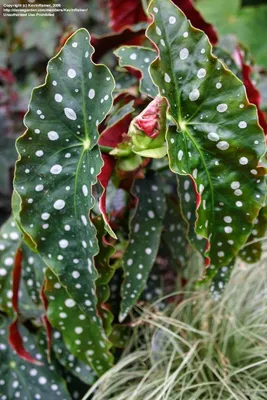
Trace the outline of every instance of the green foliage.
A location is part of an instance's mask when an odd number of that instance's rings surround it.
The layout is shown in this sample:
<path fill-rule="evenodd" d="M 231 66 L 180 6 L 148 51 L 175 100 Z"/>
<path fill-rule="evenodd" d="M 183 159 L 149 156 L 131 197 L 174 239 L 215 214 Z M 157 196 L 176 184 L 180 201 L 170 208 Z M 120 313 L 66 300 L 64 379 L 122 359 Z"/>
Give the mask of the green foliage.
<path fill-rule="evenodd" d="M 200 199 L 197 206 L 197 216 L 196 233 L 210 240 L 208 256 L 213 266 L 208 275 L 213 275 L 215 269 L 228 263 L 247 239 L 259 210 L 265 200 L 265 191 L 264 170 L 258 167 L 258 160 L 265 152 L 265 144 L 262 132 L 257 122 L 256 108 L 249 106 L 242 83 L 215 58 L 211 55 L 211 46 L 203 33 L 192 28 L 182 13 L 172 3 L 153 0 L 150 5 L 150 10 L 155 20 L 150 26 L 146 35 L 158 46 L 159 58 L 151 64 L 151 74 L 162 95 L 168 99 L 170 115 L 175 124 L 169 127 L 167 136 L 170 167 L 175 173 L 193 175 Z M 247 144 L 249 140 L 239 133 L 249 128 L 251 144 Z M 245 193 L 252 199 L 245 204 L 242 200 Z M 180 29 L 174 37 L 178 25 Z M 242 219 L 242 226 L 237 222 Z M 255 140 L 259 145 L 254 145 Z"/>
<path fill-rule="evenodd" d="M 265 399 L 267 394 L 266 365 L 266 330 L 267 326 L 266 311 L 267 298 L 266 293 L 266 258 L 262 263 L 241 269 L 237 267 L 232 279 L 229 283 L 220 302 L 212 300 L 208 292 L 192 292 L 180 293 L 181 302 L 168 306 L 163 312 L 156 313 L 153 307 L 140 310 L 141 315 L 135 320 L 136 326 L 131 341 L 118 364 L 105 374 L 92 388 L 84 400 L 94 393 L 92 400 L 109 400 L 113 399 L 128 400 L 156 399 L 160 400 L 223 399 Z"/>
<path fill-rule="evenodd" d="M 21 397 L 31 400 L 48 397 L 53 400 L 60 398 L 66 400 L 70 400 L 71 398 L 67 390 L 65 382 L 62 378 L 58 369 L 48 364 L 43 346 L 36 340 L 36 335 L 32 334 L 25 328 L 20 329 L 27 347 L 36 357 L 44 365 L 36 366 L 24 361 L 12 351 L 8 343 L 7 338 L 8 324 L 11 322 L 6 318 L 0 315 L 0 336 L 1 340 L 0 355 L 1 364 L 0 365 L 1 376 L 0 393 L 2 398 L 13 399 Z"/>
<path fill-rule="evenodd" d="M 130 221 L 130 229 L 129 244 L 126 250 L 123 260 L 123 266 L 125 277 L 122 288 L 122 302 L 120 319 L 123 320 L 127 315 L 130 309 L 133 307 L 144 288 L 150 271 L 155 261 L 159 246 L 163 220 L 166 208 L 162 182 L 157 175 L 150 172 L 143 181 L 137 181 L 133 189 L 133 194 L 139 200 L 136 209 L 135 214 Z"/>
<path fill-rule="evenodd" d="M 115 53 L 116 56 L 119 57 L 119 62 L 120 66 L 125 67 L 131 67 L 141 72 L 142 76 L 140 83 L 140 92 L 146 94 L 151 97 L 157 96 L 158 90 L 151 79 L 148 68 L 151 63 L 156 57 L 156 52 L 152 49 L 136 46 L 125 46 L 118 49 Z"/>
<path fill-rule="evenodd" d="M 267 6 L 263 4 L 253 8 L 254 3 L 247 7 L 241 8 L 240 0 L 232 0 L 225 8 L 225 4 L 224 0 L 215 0 L 211 8 L 209 0 L 197 0 L 197 7 L 206 18 L 210 22 L 215 25 L 218 31 L 221 35 L 230 34 L 235 34 L 241 43 L 245 43 L 252 53 L 259 65 L 266 68 L 267 66 L 266 58 L 265 35 L 267 11 Z"/>
<path fill-rule="evenodd" d="M 37 250 L 47 264 L 59 277 L 63 285 L 68 288 L 68 296 L 57 296 L 59 303 L 56 308 L 68 298 L 91 317 L 91 325 L 92 342 L 103 332 L 96 311 L 96 301 L 94 283 L 97 277 L 93 257 L 99 252 L 96 237 L 96 230 L 88 215 L 94 204 L 91 187 L 95 182 L 102 166 L 101 156 L 97 145 L 97 128 L 108 112 L 112 103 L 113 78 L 105 66 L 95 66 L 90 60 L 93 49 L 89 44 L 89 33 L 85 30 L 79 30 L 69 39 L 61 52 L 50 62 L 45 85 L 36 89 L 33 93 L 28 114 L 25 119 L 28 131 L 16 142 L 20 158 L 16 166 L 14 186 L 21 200 L 19 218 L 23 229 L 32 239 Z M 96 106 L 96 101 L 100 102 L 102 107 Z M 97 88 L 101 81 L 101 89 Z M 49 223 L 53 220 L 54 224 Z"/>
<path fill-rule="evenodd" d="M 13 214 L 3 226 L 0 235 L 0 309 L 3 320 L 5 338 L 0 350 L 7 350 L 6 326 L 12 320 L 21 328 L 22 340 L 18 331 L 11 331 L 10 343 L 23 358 L 33 362 L 30 356 L 45 363 L 34 374 L 21 362 L 20 391 L 25 398 L 54 397 L 79 399 L 87 386 L 108 371 L 120 356 L 136 324 L 149 324 L 149 334 L 142 326 L 139 332 L 141 341 L 154 335 L 152 350 L 142 349 L 133 359 L 140 357 L 141 369 L 132 382 L 137 384 L 128 398 L 168 398 L 174 388 L 174 399 L 182 397 L 187 379 L 205 383 L 189 393 L 198 398 L 207 394 L 206 381 L 210 398 L 225 398 L 228 388 L 222 390 L 218 385 L 224 366 L 222 360 L 229 357 L 232 367 L 236 365 L 228 349 L 228 341 L 218 352 L 209 330 L 212 313 L 201 317 L 201 305 L 222 316 L 225 291 L 235 264 L 239 265 L 240 257 L 249 262 L 260 259 L 266 228 L 266 188 L 264 163 L 265 141 L 258 120 L 260 97 L 251 80 L 259 77 L 252 68 L 250 55 L 234 42 L 221 41 L 219 47 L 211 47 L 217 37 L 213 28 L 200 18 L 207 35 L 213 34 L 212 41 L 200 30 L 195 28 L 193 2 L 185 15 L 171 0 L 152 0 L 146 15 L 142 10 L 142 3 L 110 1 L 112 25 L 116 33 L 100 38 L 90 36 L 86 29 L 67 28 L 58 46 L 56 38 L 61 28 L 44 19 L 37 34 L 38 20 L 20 20 L 14 26 L 15 35 L 31 35 L 10 58 L 0 54 L 1 62 L 8 62 L 15 74 L 32 73 L 15 87 L 28 97 L 29 85 L 34 87 L 24 121 L 27 131 L 18 138 L 12 207 Z M 189 297 L 176 309 L 170 321 L 160 314 L 170 300 L 176 301 L 177 297 L 167 297 L 188 282 L 206 284 L 208 295 L 200 290 L 193 296 L 198 305 Z M 0 138 L 5 148 L 0 160 L 3 175 L 1 188 L 7 199 L 15 150 L 11 145 L 20 131 L 18 127 L 15 133 Z M 155 368 L 164 367 L 167 374 L 149 382 L 153 390 L 145 388 L 139 393 L 139 377 L 152 374 L 147 354 L 152 354 Z M 5 399 L 18 397 L 11 383 L 13 375 L 3 363 L 4 383 L 0 379 L 0 395 Z M 14 92 L 14 75 L 4 70 L 4 95 Z M 213 352 L 219 368 L 208 358 L 207 366 L 199 360 Z M 106 26 L 94 28 L 94 14 L 89 22 L 94 33 L 108 31 Z M 8 351 L 5 356 L 12 367 L 19 357 Z M 47 57 L 55 53 L 55 46 L 60 52 L 48 62 L 45 80 L 43 75 Z M 238 3 L 220 10 L 229 16 Z M 153 306 L 139 319 L 140 306 Z M 120 19 L 130 4 L 134 12 Z M 25 373 L 34 378 L 27 389 Z M 169 332 L 175 340 L 166 339 L 164 332 Z M 154 329 L 163 321 L 162 333 Z M 33 60 L 37 53 L 40 57 L 37 67 Z M 250 10 L 245 6 L 242 16 Z M 38 382 L 42 387 L 37 395 Z M 165 294 L 168 299 L 159 300 Z"/>

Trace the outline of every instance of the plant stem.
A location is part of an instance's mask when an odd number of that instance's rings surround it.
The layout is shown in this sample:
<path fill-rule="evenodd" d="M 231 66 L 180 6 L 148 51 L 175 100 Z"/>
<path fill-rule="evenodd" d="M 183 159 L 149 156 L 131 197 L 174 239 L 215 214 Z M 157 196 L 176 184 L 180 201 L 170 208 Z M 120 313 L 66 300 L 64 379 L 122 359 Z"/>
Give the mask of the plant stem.
<path fill-rule="evenodd" d="M 103 153 L 110 153 L 113 149 L 112 147 L 104 146 L 99 145 L 100 151 Z"/>

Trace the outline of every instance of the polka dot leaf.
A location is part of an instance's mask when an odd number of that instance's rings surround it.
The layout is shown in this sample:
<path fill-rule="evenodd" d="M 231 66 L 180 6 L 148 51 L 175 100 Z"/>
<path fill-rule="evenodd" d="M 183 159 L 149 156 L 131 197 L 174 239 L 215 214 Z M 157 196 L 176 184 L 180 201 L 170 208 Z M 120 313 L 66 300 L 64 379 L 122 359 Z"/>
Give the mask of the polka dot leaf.
<path fill-rule="evenodd" d="M 196 234 L 195 227 L 197 215 L 196 214 L 197 202 L 196 193 L 194 187 L 194 183 L 192 179 L 188 176 L 182 175 L 177 175 L 177 179 L 179 196 L 181 206 L 181 210 L 184 220 L 187 224 L 186 235 L 191 245 L 203 255 L 205 252 L 207 245 L 207 240 L 200 236 Z"/>
<path fill-rule="evenodd" d="M 12 271 L 13 271 L 15 255 L 21 239 L 21 235 L 15 223 L 12 218 L 9 218 L 1 228 L 0 235 L 0 309 L 6 312 L 10 315 L 13 315 L 12 304 L 11 300 L 13 295 L 12 288 Z"/>
<path fill-rule="evenodd" d="M 148 68 L 151 63 L 156 57 L 156 52 L 152 49 L 147 48 L 139 46 L 124 46 L 115 51 L 115 55 L 119 58 L 119 62 L 120 66 L 125 67 L 130 67 L 135 69 L 141 72 L 142 76 L 140 83 L 140 92 L 145 94 L 150 97 L 154 97 L 158 95 L 158 88 L 154 84 L 149 74 Z"/>
<path fill-rule="evenodd" d="M 31 239 L 44 262 L 51 268 L 76 304 L 92 321 L 91 329 L 92 339 L 103 334 L 102 322 L 96 311 L 95 281 L 98 275 L 94 265 L 94 257 L 99 251 L 95 228 L 90 218 L 90 212 L 95 202 L 92 192 L 92 186 L 96 184 L 103 163 L 98 144 L 99 135 L 98 127 L 110 110 L 113 102 L 114 80 L 107 66 L 94 64 L 91 58 L 94 50 L 90 43 L 89 33 L 84 29 L 80 29 L 71 36 L 58 54 L 48 64 L 45 84 L 33 90 L 28 112 L 25 117 L 26 133 L 17 140 L 19 159 L 16 165 L 14 188 L 20 199 L 19 222 L 23 230 Z"/>
<path fill-rule="evenodd" d="M 159 88 L 160 94 L 169 101 L 169 117 L 172 122 L 167 134 L 168 152 L 172 171 L 181 175 L 189 175 L 193 176 L 198 195 L 197 210 L 196 233 L 209 240 L 209 247 L 206 253 L 211 265 L 207 270 L 207 278 L 213 276 L 218 268 L 228 265 L 240 248 L 246 241 L 253 227 L 253 222 L 264 203 L 265 197 L 264 169 L 257 166 L 265 150 L 265 145 L 263 133 L 258 123 L 256 108 L 248 102 L 243 84 L 215 57 L 211 54 L 211 45 L 204 33 L 192 27 L 182 12 L 170 0 L 153 0 L 150 4 L 149 11 L 154 20 L 147 29 L 147 36 L 157 48 L 158 58 L 151 64 L 150 71 L 153 81 Z"/>
<path fill-rule="evenodd" d="M 79 360 L 79 359 L 69 352 L 64 343 L 61 333 L 56 329 L 53 334 L 52 344 L 54 353 L 55 353 L 57 359 L 61 365 L 72 373 L 78 378 L 86 384 L 90 385 L 96 380 L 96 375 L 89 365 Z"/>
<path fill-rule="evenodd" d="M 58 374 L 55 366 L 46 362 L 46 357 L 42 349 L 37 342 L 36 337 L 25 328 L 20 329 L 26 349 L 30 352 L 39 360 L 44 364 L 41 366 L 37 366 L 30 363 L 26 362 L 14 353 L 10 347 L 7 339 L 8 335 L 8 326 L 10 322 L 1 315 L 0 320 L 0 394 L 1 400 L 17 399 L 38 400 L 46 399 L 57 400 L 72 400 L 68 392 L 64 380 Z"/>
<path fill-rule="evenodd" d="M 254 221 L 254 226 L 251 235 L 250 235 L 246 244 L 239 253 L 239 257 L 247 263 L 253 263 L 257 262 L 261 259 L 262 253 L 262 244 L 266 234 L 267 228 L 267 205 L 261 209 L 259 214 Z"/>
<path fill-rule="evenodd" d="M 113 358 L 108 351 L 110 345 L 107 341 L 104 331 L 100 332 L 97 316 L 90 316 L 82 310 L 59 281 L 55 274 L 49 269 L 47 269 L 46 278 L 45 293 L 49 303 L 47 312 L 48 318 L 52 325 L 59 330 L 69 351 L 82 362 L 86 364 L 90 364 L 98 375 L 102 374 L 112 366 Z M 94 305 L 90 298 L 90 294 L 86 293 L 86 305 L 93 314 L 94 311 Z"/>
<path fill-rule="evenodd" d="M 15 255 L 18 248 L 21 244 L 21 234 L 16 225 L 13 218 L 9 218 L 1 228 L 0 235 L 0 309 L 10 316 L 14 316 L 12 304 L 13 291 L 12 290 L 12 277 L 14 265 Z M 44 264 L 38 255 L 33 253 L 24 245 L 22 244 L 23 260 L 22 278 L 20 283 L 19 298 L 20 313 L 26 318 L 30 318 L 39 317 L 43 311 L 39 295 L 39 291 L 43 280 L 43 273 L 42 268 Z"/>
<path fill-rule="evenodd" d="M 228 265 L 224 266 L 222 266 L 218 271 L 217 269 L 216 273 L 211 282 L 210 289 L 210 291 L 214 300 L 219 300 L 225 288 L 225 287 L 230 279 L 233 270 L 236 263 L 236 258 L 234 258 Z"/>
<path fill-rule="evenodd" d="M 130 222 L 130 229 L 129 244 L 125 252 L 123 259 L 123 265 L 125 277 L 122 287 L 122 301 L 120 319 L 122 321 L 136 302 L 144 289 L 149 273 L 152 268 L 156 258 L 159 246 L 162 228 L 166 207 L 162 181 L 155 173 L 149 172 L 144 180 L 137 180 L 133 189 L 133 193 L 139 201 L 133 217 Z"/>
<path fill-rule="evenodd" d="M 184 266 L 187 260 L 187 249 L 188 243 L 186 235 L 187 233 L 187 225 L 182 216 L 180 209 L 180 205 L 170 198 L 167 198 L 167 207 L 165 216 L 164 221 L 164 225 L 162 237 L 167 248 L 169 248 L 172 254 L 173 259 L 179 262 L 179 265 Z"/>

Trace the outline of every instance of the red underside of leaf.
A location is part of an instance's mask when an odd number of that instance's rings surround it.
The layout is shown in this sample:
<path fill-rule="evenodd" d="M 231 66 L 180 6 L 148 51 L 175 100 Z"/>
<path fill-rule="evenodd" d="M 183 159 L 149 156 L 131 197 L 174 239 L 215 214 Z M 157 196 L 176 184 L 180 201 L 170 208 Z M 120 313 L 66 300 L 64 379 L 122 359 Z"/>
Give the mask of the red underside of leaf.
<path fill-rule="evenodd" d="M 246 90 L 249 102 L 256 105 L 258 112 L 259 122 L 261 127 L 263 128 L 265 135 L 267 135 L 267 121 L 265 113 L 260 109 L 261 102 L 262 100 L 261 95 L 257 88 L 256 88 L 252 82 L 251 77 L 253 70 L 252 66 L 249 65 L 245 63 L 243 54 L 238 46 L 235 52 L 234 57 L 237 63 L 241 68 L 242 70 L 243 82 L 246 88 Z"/>
<path fill-rule="evenodd" d="M 52 327 L 49 320 L 48 321 L 47 315 L 44 315 L 42 319 L 45 327 L 47 340 L 47 356 L 50 361 L 51 350 L 52 342 Z M 45 311 L 47 311 L 48 305 L 48 301 L 44 292 L 45 282 L 42 287 L 40 295 L 45 309 Z"/>
<path fill-rule="evenodd" d="M 9 330 L 9 342 L 14 351 L 23 359 L 33 364 L 38 365 L 44 365 L 32 357 L 24 347 L 23 341 L 21 335 L 19 331 L 19 326 L 18 315 L 14 322 L 10 325 Z M 19 312 L 19 306 L 18 302 L 19 296 L 19 291 L 21 275 L 22 267 L 23 254 L 21 250 L 22 249 L 18 249 L 15 257 L 13 273 L 12 288 L 13 292 L 12 303 L 14 311 L 18 314 Z"/>
<path fill-rule="evenodd" d="M 26 361 L 39 366 L 43 365 L 42 363 L 38 361 L 30 355 L 24 347 L 23 341 L 21 335 L 19 331 L 18 325 L 19 323 L 17 318 L 9 327 L 9 342 L 12 348 L 18 355 L 18 356 Z"/>
<path fill-rule="evenodd" d="M 159 116 L 160 118 L 160 106 L 162 102 L 162 100 L 158 95 L 148 106 L 135 120 L 137 127 L 145 133 L 145 135 L 151 138 L 155 138 L 159 135 L 160 131 Z"/>
<path fill-rule="evenodd" d="M 146 22 L 148 19 L 144 12 L 141 0 L 109 0 L 110 17 L 111 21 L 110 25 L 112 29 L 116 32 L 120 32 L 124 27 L 133 25 L 142 22 Z"/>
<path fill-rule="evenodd" d="M 104 131 L 101 135 L 99 140 L 99 144 L 103 146 L 111 147 L 115 148 L 123 139 L 123 134 L 127 133 L 132 117 L 129 115 L 127 115 L 119 121 L 114 125 Z M 98 178 L 99 181 L 104 190 L 102 195 L 99 201 L 99 207 L 105 221 L 108 225 L 108 218 L 106 212 L 106 190 L 113 171 L 115 167 L 116 163 L 116 159 L 108 154 L 102 154 L 104 165 Z"/>
<path fill-rule="evenodd" d="M 130 115 L 126 115 L 124 118 L 119 121 L 114 125 L 104 130 L 100 137 L 99 142 L 100 145 L 115 148 L 122 141 L 124 132 L 125 133 L 127 133 L 131 120 L 132 119 Z"/>
<path fill-rule="evenodd" d="M 217 43 L 218 41 L 218 36 L 216 31 L 213 26 L 205 21 L 200 13 L 196 10 L 192 1 L 193 0 L 172 0 L 175 5 L 176 5 L 182 10 L 193 26 L 204 31 L 213 45 Z"/>
<path fill-rule="evenodd" d="M 14 266 L 12 278 L 12 292 L 13 290 L 12 302 L 13 308 L 16 313 L 19 313 L 19 308 L 18 304 L 19 294 L 20 281 L 21 277 L 22 267 L 23 254 L 20 248 L 19 248 L 16 253 L 14 262 Z"/>

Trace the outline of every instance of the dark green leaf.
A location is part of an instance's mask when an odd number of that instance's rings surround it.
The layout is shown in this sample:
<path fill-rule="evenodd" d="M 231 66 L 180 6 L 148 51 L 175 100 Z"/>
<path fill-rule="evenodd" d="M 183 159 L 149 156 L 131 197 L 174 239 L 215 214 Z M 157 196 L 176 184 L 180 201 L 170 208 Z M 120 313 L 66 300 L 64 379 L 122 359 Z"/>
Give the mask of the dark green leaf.
<path fill-rule="evenodd" d="M 83 28 L 70 37 L 59 54 L 49 62 L 46 83 L 33 91 L 28 113 L 25 118 L 27 132 L 16 142 L 20 156 L 16 166 L 15 189 L 20 198 L 19 221 L 23 229 L 31 238 L 43 260 L 54 272 L 67 290 L 74 303 L 90 316 L 92 337 L 88 333 L 88 340 L 96 340 L 103 332 L 100 320 L 97 315 L 96 308 L 95 280 L 97 279 L 97 273 L 94 267 L 94 257 L 99 250 L 96 235 L 96 230 L 89 217 L 89 213 L 94 204 L 92 189 L 103 164 L 98 145 L 98 126 L 110 110 L 112 103 L 112 92 L 114 88 L 114 80 L 108 69 L 102 65 L 95 65 L 91 60 L 93 49 L 89 42 L 89 33 Z"/>
<path fill-rule="evenodd" d="M 257 262 L 261 259 L 262 253 L 262 240 L 266 234 L 267 228 L 267 208 L 265 205 L 260 211 L 258 217 L 254 221 L 254 226 L 251 234 L 248 239 L 248 242 L 243 248 L 240 252 L 239 255 L 245 262 L 249 263 L 253 263 Z"/>
<path fill-rule="evenodd" d="M 195 229 L 197 216 L 196 212 L 197 206 L 196 193 L 193 181 L 190 176 L 178 175 L 177 176 L 178 190 L 179 194 L 179 198 L 181 206 L 181 211 L 184 219 L 187 223 L 188 227 L 187 232 L 187 236 L 190 243 L 195 249 L 199 251 L 202 256 L 203 256 L 207 247 L 207 240 L 200 236 L 196 234 Z"/>
<path fill-rule="evenodd" d="M 193 176 L 198 194 L 196 234 L 209 239 L 210 247 L 207 254 L 213 267 L 207 270 L 208 275 L 214 275 L 216 268 L 227 265 L 246 241 L 252 229 L 253 223 L 265 199 L 264 169 L 257 166 L 265 150 L 265 144 L 263 134 L 258 124 L 256 108 L 248 103 L 242 83 L 211 54 L 211 46 L 206 36 L 200 31 L 193 28 L 178 8 L 169 0 L 153 0 L 149 9 L 155 20 L 148 29 L 147 35 L 158 47 L 159 57 L 151 66 L 151 74 L 154 81 L 160 89 L 161 94 L 166 97 L 169 103 L 169 114 L 175 125 L 171 126 L 167 135 L 170 164 L 172 170 L 177 174 Z"/>
<path fill-rule="evenodd" d="M 81 361 L 86 364 L 90 363 L 98 375 L 101 374 L 111 367 L 113 358 L 108 352 L 109 345 L 105 333 L 100 328 L 96 315 L 90 316 L 81 309 L 73 299 L 70 294 L 61 284 L 51 270 L 47 269 L 46 278 L 45 292 L 49 303 L 47 312 L 48 318 L 52 325 L 58 329 L 62 335 L 68 350 Z M 90 293 L 85 293 L 85 304 L 93 314 L 94 308 L 91 298 Z"/>
<path fill-rule="evenodd" d="M 53 350 L 57 358 L 61 365 L 62 365 L 76 376 L 81 380 L 89 385 L 90 385 L 96 380 L 96 375 L 89 365 L 85 364 L 72 354 L 68 351 L 63 341 L 62 336 L 57 329 L 53 334 L 53 338 L 52 342 L 53 346 Z"/>
<path fill-rule="evenodd" d="M 21 332 L 25 346 L 37 359 L 45 364 L 42 366 L 33 365 L 23 360 L 13 352 L 9 346 L 7 339 L 8 333 L 8 321 L 0 316 L 0 391 L 1 399 L 11 400 L 18 398 L 30 400 L 48 399 L 55 400 L 61 399 L 64 400 L 70 400 L 71 398 L 66 388 L 65 382 L 58 374 L 54 366 L 47 363 L 45 354 L 39 346 L 35 336 L 29 332 L 26 328 L 21 328 Z"/>
<path fill-rule="evenodd" d="M 139 201 L 133 217 L 130 222 L 130 229 L 129 244 L 123 258 L 123 265 L 125 276 L 122 288 L 122 300 L 120 320 L 123 320 L 134 305 L 138 299 L 144 288 L 150 271 L 155 261 L 157 255 L 162 229 L 162 225 L 166 207 L 162 181 L 155 173 L 149 172 L 144 180 L 137 180 L 133 189 L 133 193 Z"/>
<path fill-rule="evenodd" d="M 151 97 L 156 97 L 158 94 L 158 90 L 152 81 L 148 71 L 148 68 L 151 63 L 156 57 L 156 52 L 152 49 L 136 46 L 124 46 L 115 51 L 115 55 L 120 58 L 119 59 L 120 66 L 124 67 L 128 66 L 136 69 L 142 73 L 142 78 L 140 84 L 140 92 L 146 94 Z"/>
<path fill-rule="evenodd" d="M 171 251 L 173 259 L 179 261 L 180 266 L 184 266 L 187 258 L 187 246 L 188 244 L 186 236 L 187 232 L 187 225 L 182 216 L 179 204 L 174 201 L 168 197 L 166 205 L 167 205 L 166 212 L 164 220 L 164 228 L 162 237 L 166 245 Z"/>

